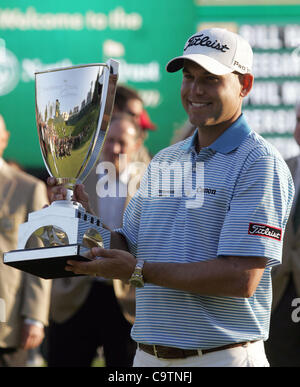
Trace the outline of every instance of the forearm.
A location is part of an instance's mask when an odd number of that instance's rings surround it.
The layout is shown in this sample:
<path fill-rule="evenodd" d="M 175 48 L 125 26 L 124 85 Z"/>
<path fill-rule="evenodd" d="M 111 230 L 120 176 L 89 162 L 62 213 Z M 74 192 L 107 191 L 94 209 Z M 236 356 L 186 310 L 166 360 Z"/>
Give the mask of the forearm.
<path fill-rule="evenodd" d="M 260 257 L 224 257 L 206 261 L 187 263 L 176 263 L 153 262 L 145 261 L 143 269 L 144 282 L 151 283 L 163 287 L 170 288 L 203 295 L 217 296 L 238 297 L 248 298 L 252 296 L 263 274 L 268 259 Z M 124 281 L 128 281 L 132 274 L 136 263 L 135 257 L 126 250 L 127 246 L 126 240 L 120 234 L 112 233 L 112 245 L 118 245 L 118 249 L 111 249 L 107 250 L 99 248 L 94 248 L 91 252 L 92 256 L 98 258 L 88 262 L 68 261 L 68 266 L 65 270 L 72 271 L 77 274 L 87 274 L 91 275 L 95 274 L 106 278 L 119 279 Z"/>
<path fill-rule="evenodd" d="M 143 271 L 145 281 L 156 285 L 175 289 L 203 295 L 241 297 L 250 297 L 254 292 L 259 282 L 265 267 L 266 260 L 264 258 L 252 257 L 227 257 L 225 258 L 219 258 L 208 261 L 189 263 L 158 263 L 146 262 Z"/>

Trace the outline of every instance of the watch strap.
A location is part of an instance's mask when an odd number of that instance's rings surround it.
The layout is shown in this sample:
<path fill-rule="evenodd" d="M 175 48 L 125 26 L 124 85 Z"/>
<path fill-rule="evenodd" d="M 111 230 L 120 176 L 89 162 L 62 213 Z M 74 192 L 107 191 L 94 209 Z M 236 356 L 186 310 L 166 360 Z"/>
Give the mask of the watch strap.
<path fill-rule="evenodd" d="M 144 260 L 140 259 L 138 259 L 134 270 L 130 279 L 129 278 L 129 282 L 132 286 L 137 287 L 142 287 L 144 286 L 143 269 L 144 264 Z"/>

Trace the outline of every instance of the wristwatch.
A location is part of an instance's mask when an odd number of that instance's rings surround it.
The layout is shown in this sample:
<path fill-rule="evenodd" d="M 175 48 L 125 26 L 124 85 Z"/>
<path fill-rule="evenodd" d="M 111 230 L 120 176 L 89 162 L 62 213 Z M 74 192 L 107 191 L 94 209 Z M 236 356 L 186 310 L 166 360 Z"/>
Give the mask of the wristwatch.
<path fill-rule="evenodd" d="M 144 260 L 140 259 L 138 259 L 133 273 L 129 281 L 130 284 L 135 287 L 144 287 L 144 283 L 143 274 L 142 272 L 144 264 Z"/>

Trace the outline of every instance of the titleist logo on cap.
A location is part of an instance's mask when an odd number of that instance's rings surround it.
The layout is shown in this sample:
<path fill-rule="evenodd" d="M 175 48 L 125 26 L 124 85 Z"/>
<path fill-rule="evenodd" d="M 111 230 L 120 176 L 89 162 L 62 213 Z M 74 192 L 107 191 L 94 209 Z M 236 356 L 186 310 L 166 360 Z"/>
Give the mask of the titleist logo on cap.
<path fill-rule="evenodd" d="M 225 44 L 221 44 L 218 40 L 210 40 L 210 38 L 208 35 L 200 34 L 201 35 L 192 36 L 188 41 L 185 47 L 184 46 L 184 51 L 186 51 L 188 47 L 194 46 L 198 46 L 198 45 L 212 48 L 219 51 L 226 52 L 231 49 Z"/>

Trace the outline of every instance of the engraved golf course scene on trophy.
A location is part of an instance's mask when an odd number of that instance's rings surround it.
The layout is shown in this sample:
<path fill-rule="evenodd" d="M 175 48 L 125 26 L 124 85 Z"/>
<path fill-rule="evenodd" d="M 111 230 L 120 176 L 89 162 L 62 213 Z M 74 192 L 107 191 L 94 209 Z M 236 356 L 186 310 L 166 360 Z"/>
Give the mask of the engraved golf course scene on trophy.
<path fill-rule="evenodd" d="M 55 201 L 49 206 L 29 214 L 28 221 L 19 227 L 18 240 L 18 249 L 4 253 L 4 263 L 11 266 L 46 279 L 60 278 L 76 275 L 64 269 L 67 259 L 86 260 L 85 254 L 94 246 L 103 246 L 103 238 L 105 234 L 109 238 L 109 232 L 102 227 L 100 219 L 84 209 L 81 204 L 72 200 L 73 190 L 76 184 L 83 183 L 99 158 L 106 137 L 113 108 L 118 76 L 119 63 L 111 58 L 105 64 L 90 64 L 50 70 L 35 73 L 36 119 L 39 141 L 44 164 L 49 174 L 57 179 L 58 183 L 64 185 L 67 189 L 67 200 Z M 33 237 L 37 247 L 33 249 L 26 248 L 28 242 Z"/>

